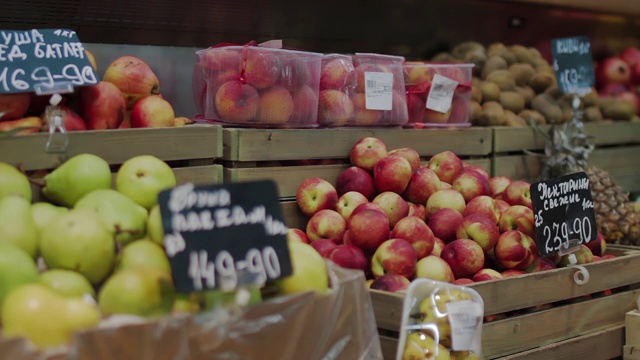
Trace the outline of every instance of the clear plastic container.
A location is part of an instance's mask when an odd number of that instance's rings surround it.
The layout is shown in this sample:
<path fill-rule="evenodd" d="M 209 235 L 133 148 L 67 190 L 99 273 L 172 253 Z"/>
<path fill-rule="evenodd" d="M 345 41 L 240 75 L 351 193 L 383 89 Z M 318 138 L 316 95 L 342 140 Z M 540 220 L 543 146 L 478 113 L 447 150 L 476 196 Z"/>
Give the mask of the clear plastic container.
<path fill-rule="evenodd" d="M 204 49 L 196 51 L 196 63 L 194 67 L 192 83 L 194 100 L 199 114 L 198 119 L 227 125 L 245 127 L 318 127 L 317 114 L 320 72 L 323 55 L 317 53 L 252 46 L 227 46 Z"/>
<path fill-rule="evenodd" d="M 477 292 L 471 288 L 451 284 L 433 280 L 420 278 L 413 281 L 407 290 L 404 302 L 396 360 L 411 359 L 482 359 L 482 327 L 484 315 L 484 305 L 483 300 Z"/>
<path fill-rule="evenodd" d="M 405 62 L 403 66 L 409 122 L 405 126 L 414 128 L 445 127 L 470 127 L 471 89 L 473 64 L 449 64 L 422 62 Z"/>
<path fill-rule="evenodd" d="M 320 94 L 318 112 L 318 118 L 321 126 L 332 127 L 367 127 L 398 126 L 406 124 L 408 120 L 406 101 L 404 93 L 404 77 L 402 71 L 403 57 L 377 54 L 357 53 L 353 56 L 337 54 L 327 54 L 323 60 L 320 81 Z"/>

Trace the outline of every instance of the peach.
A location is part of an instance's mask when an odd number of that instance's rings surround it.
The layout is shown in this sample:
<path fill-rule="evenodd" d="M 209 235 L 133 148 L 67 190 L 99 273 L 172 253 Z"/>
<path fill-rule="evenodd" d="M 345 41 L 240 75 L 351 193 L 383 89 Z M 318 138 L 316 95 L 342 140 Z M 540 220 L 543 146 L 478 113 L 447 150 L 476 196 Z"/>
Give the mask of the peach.
<path fill-rule="evenodd" d="M 384 210 L 381 206 L 377 204 L 372 202 L 367 202 L 369 203 L 364 203 L 357 206 L 352 212 L 350 217 L 354 215 L 361 211 L 367 210 L 371 210 L 378 211 L 386 216 L 386 212 Z"/>
<path fill-rule="evenodd" d="M 369 200 L 373 199 L 376 193 L 373 177 L 366 171 L 356 166 L 351 166 L 340 173 L 336 181 L 336 189 L 339 195 L 342 195 L 350 191 L 355 191 L 360 193 Z"/>
<path fill-rule="evenodd" d="M 594 260 L 593 254 L 589 248 L 586 245 L 582 244 L 578 246 L 577 250 L 572 253 L 576 256 L 577 264 L 585 264 L 592 263 Z M 570 265 L 569 254 L 562 256 L 558 264 L 558 267 L 565 267 Z"/>
<path fill-rule="evenodd" d="M 308 85 L 304 85 L 294 92 L 292 97 L 293 101 L 293 111 L 291 117 L 291 122 L 298 124 L 311 124 L 315 123 L 317 119 L 318 97 L 316 93 Z"/>
<path fill-rule="evenodd" d="M 494 203 L 497 210 L 500 216 L 499 217 L 503 216 L 501 215 L 512 205 L 509 205 L 506 201 L 499 199 L 495 199 Z"/>
<path fill-rule="evenodd" d="M 409 123 L 423 123 L 426 109 L 425 101 L 418 95 L 416 94 L 408 94 L 406 99 L 408 112 Z"/>
<path fill-rule="evenodd" d="M 452 185 L 443 181 L 441 181 L 440 184 L 440 190 L 453 189 Z"/>
<path fill-rule="evenodd" d="M 265 89 L 274 85 L 280 75 L 280 68 L 281 66 L 279 58 L 272 52 L 260 49 L 252 49 L 250 48 L 247 54 L 246 65 L 244 69 L 244 78 L 247 83 L 253 86 L 257 89 Z"/>
<path fill-rule="evenodd" d="M 500 265 L 507 269 L 523 270 L 530 266 L 535 259 L 535 255 L 537 252 L 536 244 L 531 237 L 517 230 L 510 230 L 500 235 L 494 250 L 495 256 Z"/>
<path fill-rule="evenodd" d="M 14 94 L 0 94 L 0 121 L 18 119 L 23 118 L 29 109 L 29 106 L 31 102 L 31 97 L 30 93 L 18 93 Z"/>
<path fill-rule="evenodd" d="M 462 214 L 466 205 L 464 198 L 459 192 L 453 189 L 446 189 L 437 191 L 430 196 L 428 200 L 426 205 L 427 213 L 427 217 L 429 217 L 439 210 L 443 208 L 449 208 L 453 209 Z"/>
<path fill-rule="evenodd" d="M 383 112 L 379 110 L 372 110 L 366 108 L 366 97 L 364 93 L 357 93 L 352 97 L 352 101 L 354 110 L 354 122 L 359 125 L 365 126 L 370 125 L 379 125 Z"/>
<path fill-rule="evenodd" d="M 417 217 L 407 216 L 396 223 L 390 234 L 390 238 L 400 238 L 406 240 L 415 248 L 419 260 L 431 254 L 434 246 L 434 235 L 432 231 L 425 222 Z"/>
<path fill-rule="evenodd" d="M 401 195 L 405 190 L 412 176 L 411 166 L 409 162 L 403 157 L 395 155 L 388 155 L 375 163 L 373 171 L 373 177 L 376 189 L 380 192 L 390 191 Z"/>
<path fill-rule="evenodd" d="M 388 151 L 386 145 L 382 140 L 374 137 L 366 137 L 359 140 L 350 150 L 350 160 L 351 164 L 367 171 L 372 171 L 376 163 L 381 159 L 388 155 Z"/>
<path fill-rule="evenodd" d="M 404 158 L 409 162 L 412 171 L 416 171 L 421 165 L 421 161 L 420 156 L 416 150 L 412 148 L 397 148 L 399 149 L 394 149 L 388 152 L 388 155 L 396 155 Z"/>
<path fill-rule="evenodd" d="M 310 244 L 322 257 L 326 257 L 330 251 L 334 249 L 339 245 L 334 242 L 334 241 L 327 239 L 321 239 L 313 241 Z"/>
<path fill-rule="evenodd" d="M 408 86 L 418 85 L 424 83 L 431 83 L 436 72 L 436 69 L 434 68 L 419 62 L 405 62 L 403 68 L 405 76 L 405 84 Z"/>
<path fill-rule="evenodd" d="M 294 106 L 293 98 L 292 97 L 288 90 L 281 86 L 276 85 L 265 90 L 260 94 L 259 107 L 257 118 L 262 124 L 283 124 L 287 123 L 293 114 Z"/>
<path fill-rule="evenodd" d="M 445 151 L 436 154 L 431 157 L 427 165 L 427 167 L 433 171 L 438 176 L 441 181 L 452 184 L 454 177 L 463 169 L 463 165 L 461 159 L 451 151 Z"/>
<path fill-rule="evenodd" d="M 489 195 L 490 191 L 488 182 L 479 172 L 465 169 L 457 174 L 452 183 L 453 189 L 461 193 L 467 203 L 476 197 L 483 195 Z"/>
<path fill-rule="evenodd" d="M 499 229 L 495 222 L 483 215 L 477 214 L 471 214 L 463 219 L 456 231 L 456 237 L 459 239 L 471 239 L 478 243 L 485 252 L 491 250 L 496 244 L 500 235 Z"/>
<path fill-rule="evenodd" d="M 346 125 L 353 115 L 354 109 L 353 103 L 347 94 L 338 90 L 321 90 L 319 96 L 319 106 L 318 117 L 320 122 L 325 125 L 332 126 L 342 126 Z"/>
<path fill-rule="evenodd" d="M 354 211 L 348 221 L 349 237 L 350 243 L 362 249 L 367 254 L 373 254 L 380 245 L 389 238 L 390 230 L 389 221 L 388 217 L 385 213 L 378 210 L 366 209 L 357 212 L 358 208 L 362 207 L 367 204 L 362 204 Z"/>
<path fill-rule="evenodd" d="M 535 226 L 533 212 L 530 208 L 520 205 L 515 205 L 506 209 L 503 214 L 502 214 L 498 223 L 500 231 L 503 233 L 510 230 L 518 230 L 530 237 L 535 237 Z"/>
<path fill-rule="evenodd" d="M 365 72 L 385 72 L 383 68 L 378 65 L 369 63 L 363 63 L 355 67 L 356 79 L 356 87 L 355 91 L 359 93 L 364 93 L 366 88 L 365 83 Z"/>
<path fill-rule="evenodd" d="M 448 263 L 438 256 L 430 255 L 419 260 L 416 265 L 416 278 L 425 278 L 448 283 L 451 283 L 456 279 Z"/>
<path fill-rule="evenodd" d="M 359 192 L 353 191 L 349 191 L 340 196 L 337 203 L 336 210 L 345 220 L 348 220 L 351 214 L 355 208 L 361 204 L 368 202 L 367 198 Z"/>
<path fill-rule="evenodd" d="M 335 209 L 338 199 L 338 194 L 332 184 L 321 178 L 314 177 L 304 180 L 299 186 L 296 193 L 296 201 L 299 208 L 305 215 L 310 216 L 321 210 L 328 209 L 332 210 Z"/>
<path fill-rule="evenodd" d="M 434 247 L 432 251 L 431 255 L 440 257 L 442 250 L 446 244 L 445 243 L 444 241 L 436 237 L 434 237 Z"/>
<path fill-rule="evenodd" d="M 341 243 L 345 231 L 347 227 L 346 222 L 342 216 L 334 210 L 325 209 L 319 211 L 312 216 L 307 225 L 306 232 L 308 237 L 311 242 L 321 239 L 326 239 L 331 240 L 337 243 Z"/>
<path fill-rule="evenodd" d="M 503 194 L 502 199 L 511 205 L 522 205 L 527 207 L 532 208 L 532 203 L 530 191 L 530 183 L 525 181 L 514 181 L 505 188 Z"/>
<path fill-rule="evenodd" d="M 280 69 L 280 75 L 278 81 L 278 83 L 290 91 L 294 91 L 308 84 L 310 77 L 310 72 L 308 64 L 302 56 L 292 55 L 293 56 L 288 56 L 282 59 L 282 65 Z"/>
<path fill-rule="evenodd" d="M 409 212 L 408 216 L 413 216 L 417 217 L 426 222 L 427 218 L 426 213 L 426 208 L 424 205 L 416 203 L 406 202 L 409 206 Z"/>
<path fill-rule="evenodd" d="M 225 48 L 217 48 L 215 49 L 207 49 L 202 52 L 199 63 L 203 64 L 204 68 L 208 69 L 210 74 L 214 74 L 226 71 L 236 71 L 239 75 L 242 57 L 239 49 Z"/>
<path fill-rule="evenodd" d="M 602 256 L 605 254 L 607 246 L 606 240 L 601 232 L 598 232 L 597 235 L 596 239 L 585 244 L 590 249 L 594 256 Z"/>
<path fill-rule="evenodd" d="M 493 269 L 485 268 L 483 268 L 474 275 L 473 274 L 472 280 L 475 282 L 480 282 L 484 281 L 495 280 L 504 278 L 504 276 L 499 272 Z"/>
<path fill-rule="evenodd" d="M 470 278 L 480 270 L 483 268 L 485 260 L 484 253 L 481 247 L 475 241 L 467 239 L 457 239 L 450 243 L 446 244 L 441 253 L 440 257 L 448 263 L 452 270 L 456 278 Z"/>
<path fill-rule="evenodd" d="M 166 127 L 170 127 L 174 126 L 175 120 L 175 113 L 173 108 L 170 103 L 158 95 L 149 95 L 139 100 L 134 104 L 130 114 L 129 123 L 132 128 Z"/>
<path fill-rule="evenodd" d="M 474 198 L 469 201 L 466 206 L 464 210 L 462 215 L 466 217 L 472 214 L 480 214 L 485 216 L 497 224 L 501 215 L 501 211 L 497 208 L 496 204 L 496 200 L 487 195 L 482 195 Z"/>
<path fill-rule="evenodd" d="M 410 284 L 410 280 L 403 276 L 393 273 L 389 273 L 381 276 L 372 281 L 370 285 L 370 289 L 391 292 L 397 292 L 407 290 Z"/>
<path fill-rule="evenodd" d="M 522 275 L 526 275 L 528 273 L 522 270 L 509 269 L 502 272 L 503 278 L 505 278 Z"/>
<path fill-rule="evenodd" d="M 409 242 L 403 239 L 394 238 L 384 241 L 376 250 L 371 261 L 371 269 L 374 276 L 379 277 L 387 273 L 394 273 L 405 277 L 409 279 L 413 277 L 416 270 L 417 258 L 416 251 Z"/>
<path fill-rule="evenodd" d="M 127 109 L 131 109 L 138 100 L 150 95 L 158 95 L 160 92 L 160 86 L 158 78 L 146 62 L 136 57 L 127 55 L 118 58 L 111 63 L 107 68 L 103 76 L 103 81 L 113 83 L 120 91 L 126 102 Z"/>
<path fill-rule="evenodd" d="M 497 195 L 502 193 L 512 181 L 511 179 L 505 176 L 495 176 L 489 179 L 489 183 L 491 195 L 492 197 L 496 197 Z"/>
<path fill-rule="evenodd" d="M 41 118 L 36 116 L 30 116 L 19 119 L 2 121 L 0 123 L 0 132 L 18 131 L 15 134 L 20 135 L 40 132 L 43 126 L 43 122 Z"/>
<path fill-rule="evenodd" d="M 472 284 L 475 282 L 471 279 L 467 278 L 460 278 L 453 281 L 454 286 L 455 285 L 459 285 L 462 286 Z"/>
<path fill-rule="evenodd" d="M 463 220 L 463 216 L 456 210 L 449 208 L 443 208 L 438 210 L 428 217 L 428 225 L 436 237 L 440 238 L 443 242 L 448 243 L 456 239 L 457 239 L 456 232 Z"/>
<path fill-rule="evenodd" d="M 221 119 L 233 123 L 245 123 L 255 119 L 259 109 L 260 103 L 259 95 L 255 88 L 247 84 L 244 84 L 238 80 L 232 80 L 223 84 L 216 93 L 215 98 L 215 105 Z"/>
<path fill-rule="evenodd" d="M 532 263 L 523 271 L 530 273 L 556 269 L 557 267 L 555 262 L 545 257 L 536 256 Z"/>
<path fill-rule="evenodd" d="M 480 174 L 489 182 L 490 178 L 489 172 L 483 167 L 478 165 L 467 165 L 469 164 L 463 166 L 464 171 L 465 170 L 469 170 L 478 172 Z"/>
<path fill-rule="evenodd" d="M 383 111 L 382 119 L 382 123 L 386 125 L 405 125 L 408 121 L 408 113 L 406 100 L 406 96 L 404 92 L 396 92 L 394 91 L 392 95 L 392 109 L 387 111 Z"/>
<path fill-rule="evenodd" d="M 396 193 L 390 191 L 386 191 L 381 193 L 374 198 L 372 202 L 380 206 L 384 211 L 388 217 L 389 221 L 389 226 L 392 228 L 403 218 L 407 216 L 409 212 L 409 206 L 405 200 L 401 196 Z"/>
<path fill-rule="evenodd" d="M 327 252 L 325 256 L 328 259 L 332 261 L 336 264 L 344 268 L 359 270 L 366 272 L 369 267 L 369 260 L 361 249 L 352 245 L 338 245 L 338 246 Z"/>
<path fill-rule="evenodd" d="M 320 81 L 320 89 L 323 90 L 327 89 L 340 90 L 355 88 L 356 84 L 356 78 L 355 69 L 351 60 L 347 57 L 339 57 L 331 60 L 324 64 L 321 70 Z"/>
<path fill-rule="evenodd" d="M 426 108 L 424 113 L 423 122 L 429 124 L 445 124 L 449 121 L 452 111 L 452 107 L 450 107 L 448 111 L 444 113 L 437 111 L 432 109 Z"/>
<path fill-rule="evenodd" d="M 63 118 L 63 122 L 64 126 L 67 131 L 79 131 L 88 130 L 85 121 L 75 112 L 71 109 L 65 106 L 59 106 L 64 115 Z"/>
<path fill-rule="evenodd" d="M 303 230 L 296 228 L 289 228 L 287 231 L 287 240 L 290 241 L 296 241 L 308 244 L 310 243 L 310 241 L 306 234 Z"/>
<path fill-rule="evenodd" d="M 123 121 L 126 109 L 126 103 L 120 90 L 113 83 L 102 81 L 97 84 L 82 88 L 80 95 L 80 106 L 81 114 L 85 121 L 89 130 L 104 129 L 116 129 Z"/>

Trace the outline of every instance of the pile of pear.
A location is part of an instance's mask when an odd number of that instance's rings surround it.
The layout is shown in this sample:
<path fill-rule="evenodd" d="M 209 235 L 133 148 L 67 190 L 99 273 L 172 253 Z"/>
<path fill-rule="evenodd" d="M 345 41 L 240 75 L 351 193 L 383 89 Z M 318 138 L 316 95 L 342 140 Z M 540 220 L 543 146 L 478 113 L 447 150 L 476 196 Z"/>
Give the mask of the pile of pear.
<path fill-rule="evenodd" d="M 42 192 L 47 201 L 32 203 L 32 187 L 26 175 L 10 164 L 0 163 L 0 323 L 3 337 L 25 337 L 40 349 L 68 344 L 74 333 L 95 327 L 106 317 L 117 314 L 127 314 L 153 319 L 177 312 L 194 312 L 200 309 L 202 299 L 194 295 L 178 295 L 175 291 L 170 264 L 163 247 L 163 229 L 157 198 L 158 192 L 176 186 L 176 178 L 171 168 L 159 158 L 146 155 L 131 158 L 120 167 L 113 182 L 110 166 L 104 159 L 92 154 L 81 154 L 71 158 L 44 177 Z"/>
<path fill-rule="evenodd" d="M 470 122 L 475 125 L 486 126 L 528 126 L 534 123 L 539 125 L 564 123 L 571 121 L 573 114 L 572 106 L 573 96 L 562 93 L 559 89 L 553 67 L 536 48 L 519 45 L 508 46 L 498 42 L 486 46 L 474 41 L 467 41 L 454 46 L 451 51 L 437 54 L 432 60 L 440 62 L 473 63 L 472 101 L 471 106 Z M 581 97 L 581 107 L 584 115 L 583 122 L 600 122 L 608 120 L 618 120 L 627 121 L 635 118 L 635 106 L 627 101 L 610 97 L 600 97 L 593 87 L 591 92 Z"/>

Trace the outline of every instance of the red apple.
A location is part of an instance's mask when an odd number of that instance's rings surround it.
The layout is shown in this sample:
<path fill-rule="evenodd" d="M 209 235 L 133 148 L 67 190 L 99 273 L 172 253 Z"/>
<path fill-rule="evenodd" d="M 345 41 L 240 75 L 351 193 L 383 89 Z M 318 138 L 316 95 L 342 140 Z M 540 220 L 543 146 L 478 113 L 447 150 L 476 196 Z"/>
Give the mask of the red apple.
<path fill-rule="evenodd" d="M 440 257 L 448 263 L 452 270 L 456 278 L 460 278 L 464 277 L 469 278 L 483 268 L 485 260 L 484 252 L 480 246 L 475 241 L 467 239 L 458 239 L 444 246 Z"/>
<path fill-rule="evenodd" d="M 545 257 L 540 256 L 536 256 L 531 265 L 524 269 L 526 272 L 530 273 L 543 271 L 556 269 L 557 267 L 555 262 Z"/>
<path fill-rule="evenodd" d="M 463 220 L 463 216 L 456 210 L 449 208 L 441 208 L 432 215 L 428 217 L 428 225 L 436 237 L 441 239 L 445 244 L 457 239 L 456 233 L 459 226 Z"/>
<path fill-rule="evenodd" d="M 364 203 L 369 203 L 366 197 L 360 193 L 355 191 L 350 191 L 345 193 L 339 198 L 336 206 L 336 210 L 344 219 L 346 221 L 348 220 L 351 214 L 356 207 Z"/>
<path fill-rule="evenodd" d="M 463 286 L 466 285 L 473 284 L 474 282 L 474 281 L 468 278 L 460 278 L 453 281 L 454 286 L 455 285 Z"/>
<path fill-rule="evenodd" d="M 409 206 L 409 212 L 408 216 L 415 216 L 426 222 L 427 217 L 426 214 L 426 208 L 424 205 L 415 203 L 407 202 Z"/>
<path fill-rule="evenodd" d="M 496 280 L 504 278 L 504 276 L 499 272 L 493 269 L 483 268 L 475 274 L 473 275 L 472 280 L 475 282 L 479 282 L 492 280 Z"/>
<path fill-rule="evenodd" d="M 132 128 L 170 127 L 174 127 L 176 115 L 171 104 L 160 96 L 158 95 L 148 95 L 135 102 L 131 110 L 129 121 Z"/>
<path fill-rule="evenodd" d="M 527 207 L 532 208 L 532 204 L 530 192 L 530 183 L 525 181 L 514 181 L 506 187 L 503 193 L 502 199 L 511 205 L 522 205 Z"/>
<path fill-rule="evenodd" d="M 422 166 L 413 172 L 406 189 L 405 188 L 404 196 L 408 201 L 421 204 L 425 204 L 431 195 L 440 189 L 441 182 L 436 174 L 426 166 Z"/>
<path fill-rule="evenodd" d="M 303 230 L 296 228 L 289 228 L 287 232 L 287 240 L 290 241 L 296 241 L 308 244 L 310 243 L 310 241 L 306 234 Z"/>
<path fill-rule="evenodd" d="M 350 150 L 350 160 L 351 164 L 367 171 L 372 171 L 376 163 L 387 155 L 388 151 L 386 146 L 382 140 L 372 137 L 365 137 L 357 142 Z"/>
<path fill-rule="evenodd" d="M 360 248 L 367 254 L 373 254 L 376 250 L 385 240 L 389 239 L 390 229 L 388 216 L 383 212 L 376 210 L 367 209 L 352 213 L 348 223 L 350 243 Z"/>
<path fill-rule="evenodd" d="M 456 231 L 456 237 L 459 239 L 470 239 L 479 244 L 484 251 L 490 251 L 496 244 L 500 235 L 498 227 L 494 221 L 483 215 L 479 214 L 471 214 L 463 219 Z"/>
<path fill-rule="evenodd" d="M 451 151 L 445 151 L 434 155 L 431 157 L 427 165 L 427 167 L 433 171 L 438 177 L 442 181 L 451 184 L 455 176 L 463 169 L 463 165 L 461 159 Z"/>
<path fill-rule="evenodd" d="M 405 190 L 412 176 L 411 164 L 404 158 L 397 155 L 389 155 L 379 160 L 374 166 L 373 173 L 374 182 L 376 189 L 380 192 L 390 191 L 401 195 Z"/>
<path fill-rule="evenodd" d="M 393 273 L 389 273 L 381 276 L 372 281 L 370 285 L 370 289 L 392 292 L 404 291 L 409 288 L 410 282 L 406 277 Z"/>
<path fill-rule="evenodd" d="M 418 259 L 421 259 L 431 254 L 434 246 L 434 234 L 424 221 L 416 217 L 407 216 L 396 223 L 390 234 L 390 238 L 399 238 L 409 241 L 416 251 Z"/>
<path fill-rule="evenodd" d="M 349 234 L 349 230 L 347 229 L 344 234 L 343 237 L 342 244 L 347 245 L 354 245 L 351 242 Z"/>
<path fill-rule="evenodd" d="M 620 93 L 615 96 L 616 99 L 630 103 L 634 105 L 636 109 L 640 109 L 640 97 L 635 93 L 631 91 L 625 91 Z"/>
<path fill-rule="evenodd" d="M 397 223 L 401 219 L 407 216 L 409 212 L 409 206 L 405 200 L 401 196 L 394 192 L 389 191 L 385 191 L 376 196 L 372 202 L 380 206 L 384 211 L 388 217 L 389 221 L 389 226 L 393 228 Z"/>
<path fill-rule="evenodd" d="M 420 160 L 420 156 L 416 150 L 412 148 L 400 148 L 398 149 L 394 149 L 388 152 L 388 155 L 396 155 L 405 158 L 409 162 L 412 171 L 417 170 L 420 166 L 421 161 Z"/>
<path fill-rule="evenodd" d="M 417 256 L 413 247 L 408 241 L 401 239 L 390 239 L 383 242 L 377 249 L 372 257 L 371 266 L 372 273 L 376 278 L 388 273 L 394 273 L 405 277 L 409 279 L 413 277 L 416 270 Z"/>
<path fill-rule="evenodd" d="M 81 131 L 88 130 L 85 121 L 75 112 L 71 109 L 65 106 L 59 106 L 64 115 L 63 116 L 63 122 L 64 126 L 67 131 Z"/>
<path fill-rule="evenodd" d="M 503 233 L 512 230 L 518 230 L 530 237 L 535 237 L 535 226 L 533 212 L 530 208 L 520 205 L 516 205 L 507 208 L 500 218 L 498 225 L 501 233 Z"/>
<path fill-rule="evenodd" d="M 29 106 L 31 102 L 31 97 L 30 93 L 18 93 L 14 94 L 0 94 L 0 121 L 7 120 L 11 120 L 20 119 L 24 117 L 29 109 Z"/>
<path fill-rule="evenodd" d="M 485 195 L 481 195 L 470 200 L 467 204 L 463 212 L 463 216 L 468 216 L 472 214 L 480 214 L 485 216 L 497 224 L 501 214 L 500 210 L 497 208 L 495 200 L 489 196 Z"/>
<path fill-rule="evenodd" d="M 596 71 L 596 80 L 598 84 L 616 83 L 623 84 L 629 83 L 631 76 L 629 65 L 619 57 L 608 57 L 597 66 Z"/>
<path fill-rule="evenodd" d="M 488 181 L 490 180 L 490 176 L 488 171 L 484 168 L 478 165 L 467 165 L 462 167 L 465 170 L 469 170 L 478 172 L 480 174 Z"/>
<path fill-rule="evenodd" d="M 640 49 L 636 47 L 629 47 L 627 48 L 621 52 L 620 56 L 622 60 L 626 62 L 629 66 L 632 66 L 636 64 L 636 63 L 640 63 Z"/>
<path fill-rule="evenodd" d="M 507 269 L 512 269 L 523 270 L 530 266 L 533 262 L 537 253 L 536 245 L 531 237 L 517 230 L 511 230 L 502 234 L 499 238 L 494 251 L 496 258 L 500 265 Z"/>
<path fill-rule="evenodd" d="M 368 270 L 369 264 L 367 257 L 361 249 L 352 245 L 339 245 L 327 253 L 325 257 L 340 266 L 344 268 L 366 271 Z"/>
<path fill-rule="evenodd" d="M 496 176 L 489 179 L 489 183 L 491 196 L 495 198 L 495 197 L 503 192 L 512 181 L 513 180 L 505 176 Z"/>
<path fill-rule="evenodd" d="M 348 228 L 346 222 L 342 216 L 334 210 L 325 209 L 319 211 L 312 216 L 307 225 L 306 232 L 309 239 L 311 242 L 321 239 L 328 239 L 341 244 L 345 230 Z"/>
<path fill-rule="evenodd" d="M 434 247 L 431 254 L 432 255 L 440 257 L 442 250 L 446 244 L 445 243 L 444 241 L 436 237 L 434 237 Z"/>
<path fill-rule="evenodd" d="M 305 215 L 310 216 L 321 210 L 328 209 L 335 210 L 338 199 L 338 195 L 336 189 L 330 183 L 323 179 L 316 177 L 304 180 L 298 188 L 296 194 L 296 201 L 299 208 Z"/>
<path fill-rule="evenodd" d="M 338 246 L 334 241 L 327 239 L 320 239 L 310 243 L 310 244 L 321 256 L 326 257 L 327 254 L 332 250 Z"/>
<path fill-rule="evenodd" d="M 452 283 L 455 279 L 453 272 L 448 263 L 438 256 L 430 255 L 419 260 L 416 265 L 416 278 L 425 278 L 443 282 Z"/>
<path fill-rule="evenodd" d="M 427 217 L 429 217 L 439 210 L 443 208 L 451 208 L 457 211 L 462 214 L 466 205 L 463 195 L 457 191 L 453 189 L 449 189 L 445 190 L 440 190 L 432 194 L 429 198 L 426 205 Z"/>
<path fill-rule="evenodd" d="M 509 269 L 502 272 L 503 278 L 505 278 L 522 275 L 526 275 L 528 273 L 522 270 Z"/>
<path fill-rule="evenodd" d="M 80 112 L 87 125 L 87 128 L 91 130 L 98 129 L 116 129 L 122 122 L 124 118 L 126 107 L 126 103 L 121 92 L 113 83 L 102 81 L 95 85 L 83 87 L 80 93 Z"/>
<path fill-rule="evenodd" d="M 602 233 L 598 232 L 597 235 L 596 239 L 587 243 L 586 244 L 586 245 L 591 251 L 595 256 L 602 256 L 605 254 L 607 245 L 606 241 Z"/>
<path fill-rule="evenodd" d="M 640 86 L 640 61 L 631 66 L 632 79 L 631 80 L 633 85 L 638 86 Z M 637 94 L 637 89 L 636 92 Z"/>
<path fill-rule="evenodd" d="M 339 196 L 340 196 L 350 191 L 357 191 L 366 197 L 369 201 L 372 200 L 376 193 L 373 177 L 366 171 L 356 166 L 352 166 L 341 172 L 338 177 L 336 183 L 336 189 Z"/>

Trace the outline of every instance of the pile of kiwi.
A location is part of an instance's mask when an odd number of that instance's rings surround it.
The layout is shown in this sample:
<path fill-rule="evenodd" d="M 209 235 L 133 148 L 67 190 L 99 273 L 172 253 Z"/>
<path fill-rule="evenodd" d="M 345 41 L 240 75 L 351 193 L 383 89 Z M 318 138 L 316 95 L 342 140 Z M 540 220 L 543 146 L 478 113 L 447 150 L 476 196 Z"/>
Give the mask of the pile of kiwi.
<path fill-rule="evenodd" d="M 456 45 L 450 53 L 439 53 L 431 60 L 437 62 L 458 62 L 475 64 L 473 71 L 472 100 L 470 120 L 472 124 L 484 126 L 529 126 L 530 121 L 540 124 L 560 123 L 570 121 L 572 117 L 572 97 L 561 92 L 558 88 L 554 70 L 536 48 L 519 45 L 507 46 L 501 43 L 492 43 L 487 47 L 475 41 L 468 41 Z M 581 98 L 581 106 L 584 111 L 584 122 L 595 122 L 607 120 L 631 120 L 636 113 L 635 106 L 628 102 L 613 98 L 600 98 L 594 88 L 591 92 Z"/>

